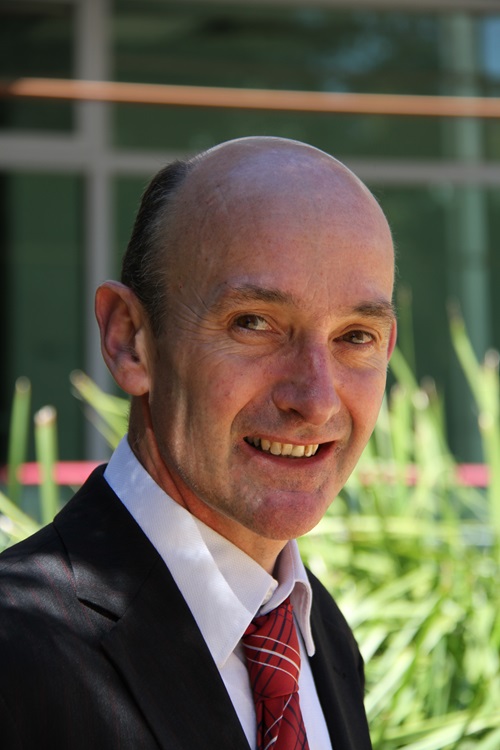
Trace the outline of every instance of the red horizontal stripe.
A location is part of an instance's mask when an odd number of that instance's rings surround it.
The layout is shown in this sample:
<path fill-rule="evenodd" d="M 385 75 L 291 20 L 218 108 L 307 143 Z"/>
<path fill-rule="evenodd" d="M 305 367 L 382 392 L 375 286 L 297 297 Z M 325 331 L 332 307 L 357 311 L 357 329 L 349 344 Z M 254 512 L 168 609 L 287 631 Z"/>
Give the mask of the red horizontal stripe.
<path fill-rule="evenodd" d="M 70 486 L 80 486 L 94 469 L 103 461 L 60 461 L 55 464 L 55 479 L 58 484 Z M 488 468 L 485 464 L 464 464 L 457 464 L 456 471 L 457 481 L 462 486 L 469 486 L 479 488 L 484 488 L 488 486 L 489 475 Z M 19 475 L 21 483 L 25 485 L 39 485 L 41 481 L 39 466 L 35 461 L 23 464 L 20 468 Z M 406 475 L 407 486 L 414 486 L 417 480 L 417 468 L 413 465 L 409 465 Z M 380 481 L 391 483 L 394 479 L 396 473 L 392 470 L 387 470 L 375 477 Z M 361 481 L 367 485 L 376 475 L 369 471 L 361 472 Z M 5 483 L 7 476 L 7 467 L 0 467 L 0 481 Z"/>
<path fill-rule="evenodd" d="M 55 480 L 59 485 L 78 486 L 82 485 L 94 468 L 103 463 L 96 461 L 61 461 L 56 463 L 55 468 Z M 29 462 L 22 465 L 19 470 L 19 480 L 24 485 L 39 485 L 41 482 L 41 475 L 39 465 L 35 462 Z M 7 471 L 6 467 L 2 467 L 0 471 L 0 481 L 5 482 L 7 477 Z"/>

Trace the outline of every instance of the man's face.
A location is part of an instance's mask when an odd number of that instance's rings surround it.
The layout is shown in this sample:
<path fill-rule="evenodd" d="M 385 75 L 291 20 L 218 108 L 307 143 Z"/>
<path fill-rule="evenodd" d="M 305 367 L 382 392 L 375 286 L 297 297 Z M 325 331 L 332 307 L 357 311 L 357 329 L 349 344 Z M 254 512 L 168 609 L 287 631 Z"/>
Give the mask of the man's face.
<path fill-rule="evenodd" d="M 300 180 L 294 173 L 264 180 L 260 171 L 233 170 L 223 181 L 212 177 L 196 197 L 196 217 L 178 242 L 179 254 L 169 278 L 169 306 L 164 333 L 152 348 L 149 411 L 161 466 L 155 466 L 155 479 L 192 512 L 238 545 L 242 528 L 267 539 L 286 540 L 306 532 L 318 522 L 351 473 L 374 427 L 384 390 L 389 353 L 393 345 L 394 318 L 392 313 L 393 255 L 389 229 L 377 205 L 358 184 L 322 162 L 308 170 L 300 167 Z"/>

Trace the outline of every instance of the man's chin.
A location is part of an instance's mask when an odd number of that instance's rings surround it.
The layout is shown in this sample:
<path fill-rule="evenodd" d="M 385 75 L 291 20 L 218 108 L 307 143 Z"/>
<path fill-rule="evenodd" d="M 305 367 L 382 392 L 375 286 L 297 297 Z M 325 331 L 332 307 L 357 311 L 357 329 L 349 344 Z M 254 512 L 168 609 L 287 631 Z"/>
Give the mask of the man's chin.
<path fill-rule="evenodd" d="M 311 531 L 321 520 L 334 498 L 334 495 L 327 497 L 302 491 L 287 491 L 276 491 L 264 498 L 251 516 L 243 520 L 244 525 L 252 531 L 263 538 L 275 541 L 295 539 Z"/>

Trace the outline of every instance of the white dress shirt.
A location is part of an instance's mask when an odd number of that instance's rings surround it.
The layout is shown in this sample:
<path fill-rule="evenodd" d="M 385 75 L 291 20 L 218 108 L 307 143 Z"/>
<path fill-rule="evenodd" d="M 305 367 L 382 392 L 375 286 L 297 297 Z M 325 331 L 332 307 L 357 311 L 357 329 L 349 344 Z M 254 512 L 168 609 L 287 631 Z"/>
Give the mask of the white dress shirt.
<path fill-rule="evenodd" d="M 315 649 L 310 627 L 312 591 L 295 541 L 289 542 L 279 556 L 276 579 L 241 550 L 195 517 L 162 490 L 138 461 L 124 437 L 111 459 L 103 475 L 163 559 L 188 605 L 217 666 L 241 723 L 251 748 L 256 749 L 256 725 L 254 704 L 241 639 L 247 627 L 256 614 L 263 614 L 274 608 L 290 595 L 298 628 L 302 659 L 299 681 L 300 704 L 311 750 L 331 750 L 331 743 L 306 654 L 312 657 Z"/>

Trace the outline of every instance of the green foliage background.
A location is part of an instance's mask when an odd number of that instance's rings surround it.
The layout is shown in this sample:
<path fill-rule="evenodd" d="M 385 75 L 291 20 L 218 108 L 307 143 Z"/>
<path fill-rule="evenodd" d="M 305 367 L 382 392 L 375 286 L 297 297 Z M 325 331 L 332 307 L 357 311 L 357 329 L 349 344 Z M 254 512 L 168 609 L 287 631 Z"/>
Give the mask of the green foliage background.
<path fill-rule="evenodd" d="M 490 351 L 482 364 L 477 362 L 460 318 L 453 318 L 451 330 L 454 347 L 475 399 L 489 481 L 484 490 L 459 485 L 457 469 L 446 440 L 442 402 L 432 387 L 421 389 L 399 350 L 390 363 L 397 382 L 383 406 L 376 429 L 358 467 L 322 522 L 299 543 L 306 562 L 329 588 L 353 627 L 366 663 L 367 688 L 366 705 L 375 750 L 497 750 L 500 746 L 500 437 L 498 355 Z M 18 480 L 18 466 L 24 461 L 29 409 L 29 383 L 19 380 L 13 410 L 7 494 L 0 494 L 0 544 L 7 545 L 37 529 L 38 523 L 20 509 L 23 489 Z M 103 393 L 83 373 L 73 373 L 72 382 L 76 395 L 92 408 L 91 417 L 113 446 L 125 432 L 128 403 Z M 36 451 L 42 468 L 41 520 L 48 521 L 61 501 L 52 470 L 57 454 L 54 413 L 47 408 L 35 416 Z"/>

